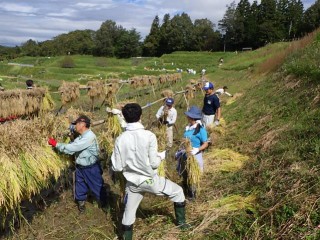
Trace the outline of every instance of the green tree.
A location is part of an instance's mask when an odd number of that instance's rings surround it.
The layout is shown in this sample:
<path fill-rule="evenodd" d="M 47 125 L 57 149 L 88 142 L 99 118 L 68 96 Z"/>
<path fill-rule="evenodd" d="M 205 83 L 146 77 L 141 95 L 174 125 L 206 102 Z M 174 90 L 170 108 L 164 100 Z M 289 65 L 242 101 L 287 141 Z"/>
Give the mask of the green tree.
<path fill-rule="evenodd" d="M 139 33 L 134 29 L 128 31 L 123 29 L 122 30 L 119 35 L 119 39 L 116 39 L 115 48 L 115 56 L 119 58 L 127 58 L 140 55 L 141 54 L 140 39 L 141 38 Z"/>
<path fill-rule="evenodd" d="M 158 56 L 159 50 L 158 50 L 160 42 L 160 25 L 159 18 L 160 17 L 156 16 L 153 21 L 151 27 L 150 32 L 146 37 L 144 41 L 143 48 L 143 55 L 146 56 Z"/>
<path fill-rule="evenodd" d="M 234 40 L 236 36 L 236 29 L 237 31 L 236 23 L 237 25 L 236 18 L 236 5 L 234 1 L 228 5 L 227 4 L 227 9 L 222 20 L 219 21 L 218 26 L 222 33 L 224 48 L 224 50 L 234 50 Z"/>
<path fill-rule="evenodd" d="M 277 8 L 277 4 L 276 0 L 261 0 L 261 4 L 259 6 L 259 10 L 258 25 L 259 23 L 257 34 L 260 47 L 268 43 L 278 41 L 283 38 L 283 35 L 281 29 L 279 25 Z"/>
<path fill-rule="evenodd" d="M 302 26 L 300 32 L 303 34 L 305 34 L 313 31 L 319 27 L 320 25 L 320 0 L 318 0 L 306 10 L 303 16 L 303 21 Z"/>
<path fill-rule="evenodd" d="M 40 50 L 37 42 L 31 39 L 28 40 L 28 41 L 22 44 L 21 49 L 23 55 L 30 56 L 37 56 L 39 54 L 39 50 Z"/>
<path fill-rule="evenodd" d="M 160 28 L 160 39 L 159 43 L 158 54 L 156 55 L 160 56 L 165 53 L 167 53 L 170 51 L 168 42 L 169 40 L 169 33 L 171 32 L 172 28 L 171 24 L 170 15 L 169 14 L 165 14 L 163 20 L 163 22 Z"/>
<path fill-rule="evenodd" d="M 194 23 L 194 33 L 195 39 L 194 48 L 195 50 L 204 51 L 209 51 L 214 49 L 218 49 L 218 45 L 219 34 L 217 34 L 214 30 L 214 25 L 210 20 L 206 19 L 196 19 Z"/>
<path fill-rule="evenodd" d="M 115 48 L 114 44 L 115 40 L 119 37 L 120 32 L 123 30 L 122 26 L 117 26 L 115 21 L 110 20 L 108 20 L 104 22 L 96 32 L 95 41 L 95 47 L 94 54 L 100 56 L 108 56 L 113 57 L 115 54 Z"/>
<path fill-rule="evenodd" d="M 171 27 L 172 25 L 171 31 L 168 32 L 168 52 L 166 53 L 170 53 L 174 51 L 189 51 L 194 50 L 195 35 L 194 34 L 194 27 L 192 22 L 191 19 L 188 14 L 184 13 L 180 15 L 178 14 L 174 16 L 171 20 Z"/>

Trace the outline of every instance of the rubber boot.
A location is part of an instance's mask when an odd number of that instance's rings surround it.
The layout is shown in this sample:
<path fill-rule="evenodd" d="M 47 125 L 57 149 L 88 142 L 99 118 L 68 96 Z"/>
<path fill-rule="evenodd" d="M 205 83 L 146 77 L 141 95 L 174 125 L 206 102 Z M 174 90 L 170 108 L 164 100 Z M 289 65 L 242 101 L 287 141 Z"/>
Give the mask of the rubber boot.
<path fill-rule="evenodd" d="M 133 234 L 133 225 L 122 225 L 123 229 L 123 240 L 132 240 Z"/>
<path fill-rule="evenodd" d="M 196 189 L 193 187 L 189 187 L 188 190 L 188 197 L 189 201 L 194 201 L 196 198 Z"/>
<path fill-rule="evenodd" d="M 191 227 L 190 225 L 186 223 L 185 212 L 185 202 L 175 202 L 174 205 L 175 214 L 176 218 L 176 223 L 178 227 L 182 230 L 185 230 Z"/>
<path fill-rule="evenodd" d="M 79 201 L 77 202 L 78 204 L 78 209 L 80 213 L 84 213 L 85 211 L 85 201 Z"/>

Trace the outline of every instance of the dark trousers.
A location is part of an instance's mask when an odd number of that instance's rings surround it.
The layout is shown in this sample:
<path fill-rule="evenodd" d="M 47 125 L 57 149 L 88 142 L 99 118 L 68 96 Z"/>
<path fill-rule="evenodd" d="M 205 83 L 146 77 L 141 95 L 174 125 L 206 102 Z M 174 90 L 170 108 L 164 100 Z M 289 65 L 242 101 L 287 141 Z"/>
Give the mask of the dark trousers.
<path fill-rule="evenodd" d="M 96 163 L 92 165 L 87 167 L 77 166 L 79 165 L 76 166 L 75 177 L 75 200 L 80 201 L 85 201 L 87 198 L 87 194 L 89 190 L 90 189 L 95 196 L 97 200 L 101 202 L 105 202 L 106 200 L 106 192 L 104 188 L 104 182 L 102 176 L 102 170 L 100 166 L 100 164 Z"/>

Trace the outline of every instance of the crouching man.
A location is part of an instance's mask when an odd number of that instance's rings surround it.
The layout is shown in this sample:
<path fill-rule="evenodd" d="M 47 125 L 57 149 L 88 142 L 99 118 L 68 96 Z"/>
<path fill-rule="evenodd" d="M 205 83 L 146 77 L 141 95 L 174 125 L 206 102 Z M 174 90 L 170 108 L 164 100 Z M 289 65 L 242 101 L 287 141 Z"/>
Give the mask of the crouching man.
<path fill-rule="evenodd" d="M 137 209 L 145 193 L 151 193 L 160 196 L 168 196 L 174 204 L 175 213 L 178 225 L 181 229 L 185 229 L 189 227 L 185 219 L 185 197 L 182 188 L 175 183 L 163 177 L 158 176 L 157 169 L 161 162 L 165 157 L 165 152 L 158 153 L 158 148 L 156 136 L 152 132 L 145 130 L 143 125 L 139 122 L 142 112 L 141 106 L 135 103 L 131 103 L 124 106 L 122 113 L 127 123 L 126 131 L 119 136 L 116 140 L 114 150 L 111 158 L 114 171 L 122 171 L 127 181 L 125 199 L 124 198 L 125 208 L 122 223 L 124 232 L 123 239 L 132 239 L 133 231 L 133 223 L 135 222 Z"/>

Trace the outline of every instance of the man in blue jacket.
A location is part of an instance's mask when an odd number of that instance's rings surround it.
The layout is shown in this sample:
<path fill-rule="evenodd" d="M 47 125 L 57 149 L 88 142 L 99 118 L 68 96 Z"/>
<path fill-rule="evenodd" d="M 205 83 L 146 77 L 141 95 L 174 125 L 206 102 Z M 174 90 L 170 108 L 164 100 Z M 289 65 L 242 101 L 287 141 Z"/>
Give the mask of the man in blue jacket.
<path fill-rule="evenodd" d="M 102 170 L 98 160 L 99 160 L 99 151 L 100 151 L 98 143 L 96 136 L 90 129 L 90 120 L 86 115 L 81 115 L 71 124 L 75 125 L 75 129 L 80 135 L 72 142 L 68 144 L 62 143 L 58 143 L 54 138 L 49 138 L 48 143 L 59 151 L 63 153 L 71 155 L 75 155 L 76 160 L 75 181 L 75 194 L 74 198 L 78 204 L 78 209 L 82 214 L 85 210 L 85 202 L 87 198 L 87 195 L 89 188 L 102 206 L 106 204 L 106 192 L 104 188 L 104 182 L 102 176 Z"/>

